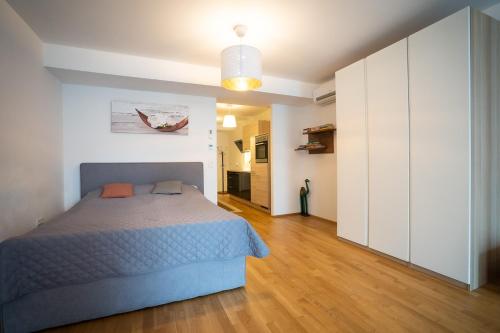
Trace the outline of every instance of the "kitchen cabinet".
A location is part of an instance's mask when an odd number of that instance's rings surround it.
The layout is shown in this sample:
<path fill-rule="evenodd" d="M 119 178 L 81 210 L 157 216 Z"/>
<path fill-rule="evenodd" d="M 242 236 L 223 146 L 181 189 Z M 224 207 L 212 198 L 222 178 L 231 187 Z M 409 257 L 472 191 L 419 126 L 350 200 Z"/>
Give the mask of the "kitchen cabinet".
<path fill-rule="evenodd" d="M 244 126 L 242 131 L 243 133 L 243 139 L 242 137 L 243 143 L 243 150 L 246 151 L 250 151 L 251 149 L 250 139 L 255 136 L 262 134 L 266 134 L 270 133 L 270 122 L 265 120 L 259 120 L 254 122 L 253 122 Z"/>
<path fill-rule="evenodd" d="M 269 163 L 270 159 L 268 157 L 268 163 L 257 163 L 255 157 L 255 136 L 250 138 L 251 146 L 251 202 L 256 205 L 268 209 L 270 208 L 270 176 Z"/>
<path fill-rule="evenodd" d="M 269 184 L 269 170 L 268 163 L 256 163 L 252 170 L 251 175 L 251 202 L 255 204 L 265 208 L 269 208 L 269 191 L 270 193 Z"/>
<path fill-rule="evenodd" d="M 251 200 L 251 176 L 249 172 L 241 171 L 227 171 L 227 185 L 228 193 L 230 194 L 246 200 Z"/>

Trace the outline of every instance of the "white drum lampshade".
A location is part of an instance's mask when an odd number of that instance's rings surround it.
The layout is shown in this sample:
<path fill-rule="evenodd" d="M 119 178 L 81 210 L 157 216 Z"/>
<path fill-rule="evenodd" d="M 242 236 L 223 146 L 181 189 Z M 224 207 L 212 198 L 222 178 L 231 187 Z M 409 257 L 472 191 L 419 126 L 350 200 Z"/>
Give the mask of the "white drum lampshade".
<path fill-rule="evenodd" d="M 237 126 L 236 121 L 236 119 L 234 115 L 225 115 L 223 119 L 223 127 L 226 128 L 234 128 Z"/>
<path fill-rule="evenodd" d="M 262 57 L 261 53 L 257 48 L 247 45 L 240 44 L 228 47 L 221 52 L 221 85 L 228 90 L 241 91 L 245 91 L 257 89 L 262 86 Z M 236 25 L 234 30 L 238 37 L 243 38 L 246 31 L 246 26 L 240 25 Z"/>

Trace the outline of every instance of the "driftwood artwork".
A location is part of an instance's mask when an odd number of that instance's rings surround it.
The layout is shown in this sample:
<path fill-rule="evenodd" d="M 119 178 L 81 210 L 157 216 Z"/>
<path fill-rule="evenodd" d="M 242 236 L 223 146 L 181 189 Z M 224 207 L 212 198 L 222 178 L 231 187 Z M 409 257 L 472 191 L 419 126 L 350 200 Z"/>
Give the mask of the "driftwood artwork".
<path fill-rule="evenodd" d="M 152 104 L 121 101 L 113 101 L 111 115 L 111 131 L 119 133 L 135 133 L 158 134 L 183 135 L 188 135 L 189 115 L 189 107 L 182 105 L 156 104 Z"/>

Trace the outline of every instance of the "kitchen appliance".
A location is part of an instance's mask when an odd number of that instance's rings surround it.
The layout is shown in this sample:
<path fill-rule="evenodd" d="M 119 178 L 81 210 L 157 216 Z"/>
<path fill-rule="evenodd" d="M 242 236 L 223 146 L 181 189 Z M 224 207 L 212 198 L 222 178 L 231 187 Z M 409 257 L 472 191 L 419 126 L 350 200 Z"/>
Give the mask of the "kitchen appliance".
<path fill-rule="evenodd" d="M 241 153 L 245 152 L 243 150 L 243 140 L 241 139 L 237 140 L 234 141 L 234 142 L 237 147 Z"/>
<path fill-rule="evenodd" d="M 313 100 L 315 104 L 322 105 L 322 106 L 330 104 L 336 101 L 336 97 L 335 80 L 333 79 L 326 82 L 321 85 L 316 89 L 313 92 Z"/>
<path fill-rule="evenodd" d="M 268 163 L 268 157 L 269 153 L 268 148 L 269 137 L 268 134 L 262 134 L 264 135 L 259 135 L 255 137 L 255 159 L 256 163 Z"/>

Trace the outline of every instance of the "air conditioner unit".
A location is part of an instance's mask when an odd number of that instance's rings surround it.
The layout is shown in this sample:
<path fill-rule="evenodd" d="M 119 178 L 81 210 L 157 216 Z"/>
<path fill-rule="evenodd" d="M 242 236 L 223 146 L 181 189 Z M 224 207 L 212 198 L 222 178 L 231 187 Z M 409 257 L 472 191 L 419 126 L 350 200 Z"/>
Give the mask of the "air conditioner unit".
<path fill-rule="evenodd" d="M 333 79 L 322 84 L 316 89 L 313 92 L 313 99 L 315 104 L 322 105 L 327 105 L 336 102 L 335 80 Z"/>

